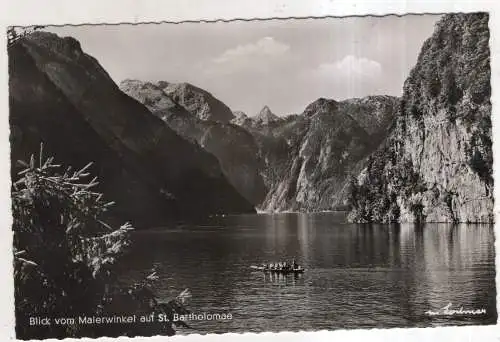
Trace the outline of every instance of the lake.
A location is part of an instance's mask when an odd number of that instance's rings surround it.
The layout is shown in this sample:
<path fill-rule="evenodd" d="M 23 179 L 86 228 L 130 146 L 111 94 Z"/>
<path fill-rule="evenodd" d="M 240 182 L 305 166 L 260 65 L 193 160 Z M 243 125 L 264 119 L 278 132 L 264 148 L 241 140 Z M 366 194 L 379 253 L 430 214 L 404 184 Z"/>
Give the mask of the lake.
<path fill-rule="evenodd" d="M 494 234 L 493 225 L 447 224 L 429 224 L 419 227 L 413 224 L 391 225 L 365 225 L 345 223 L 344 213 L 321 213 L 313 214 L 288 213 L 284 214 L 242 215 L 212 218 L 203 223 L 135 232 L 133 236 L 134 244 L 122 278 L 128 281 L 142 278 L 155 264 L 160 278 L 154 288 L 160 300 L 168 300 L 188 287 L 193 295 L 188 307 L 192 312 L 202 314 L 231 313 L 232 320 L 191 321 L 192 330 L 182 329 L 179 333 L 207 333 L 316 330 L 345 328 L 422 327 L 449 325 L 476 325 L 495 324 L 497 319 L 496 302 Z M 289 260 L 293 257 L 307 270 L 303 275 L 271 275 L 251 270 L 249 266 L 272 261 Z M 481 314 L 450 314 L 443 316 L 443 308 L 448 305 L 448 309 L 483 310 Z"/>

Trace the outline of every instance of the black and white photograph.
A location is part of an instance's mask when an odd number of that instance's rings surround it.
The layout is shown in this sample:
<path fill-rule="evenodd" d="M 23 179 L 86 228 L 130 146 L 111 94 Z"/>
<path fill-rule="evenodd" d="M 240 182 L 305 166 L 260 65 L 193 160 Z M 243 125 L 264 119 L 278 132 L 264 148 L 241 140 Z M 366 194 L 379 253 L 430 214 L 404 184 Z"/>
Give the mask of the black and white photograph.
<path fill-rule="evenodd" d="M 8 83 L 13 275 L 15 311 L 15 335 L 20 340 L 277 332 L 497 325 L 493 152 L 489 13 L 485 12 L 433 14 L 339 16 L 130 23 L 14 26 L 7 27 Z"/>

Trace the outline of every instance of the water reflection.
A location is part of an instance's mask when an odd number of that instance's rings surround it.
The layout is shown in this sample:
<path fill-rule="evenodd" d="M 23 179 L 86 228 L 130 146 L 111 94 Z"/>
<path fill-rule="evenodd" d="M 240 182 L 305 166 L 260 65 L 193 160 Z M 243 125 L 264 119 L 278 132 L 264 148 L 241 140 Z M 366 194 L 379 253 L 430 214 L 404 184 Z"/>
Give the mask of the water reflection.
<path fill-rule="evenodd" d="M 302 274 L 284 274 L 278 273 L 258 272 L 261 273 L 261 278 L 264 284 L 265 283 L 269 283 L 279 285 L 294 286 L 298 284 L 303 282 Z"/>
<path fill-rule="evenodd" d="M 404 257 L 402 267 L 413 270 L 407 274 L 411 276 L 412 288 L 406 290 L 414 295 L 409 298 L 416 305 L 425 305 L 431 310 L 438 310 L 450 303 L 467 308 L 484 307 L 492 316 L 496 316 L 495 302 L 490 297 L 495 297 L 494 280 L 495 274 L 494 265 L 493 230 L 490 225 L 476 225 L 428 224 L 422 227 L 407 225 L 402 226 L 401 243 L 401 253 Z"/>
<path fill-rule="evenodd" d="M 188 226 L 175 231 L 140 232 L 135 237 L 135 247 L 123 278 L 132 279 L 155 263 L 161 266 L 161 281 L 155 290 L 166 299 L 189 286 L 193 295 L 192 306 L 193 311 L 211 311 L 230 310 L 235 318 L 230 322 L 197 322 L 199 332 L 241 332 L 246 331 L 394 327 L 400 327 L 466 324 L 495 324 L 497 315 L 496 304 L 493 227 L 489 225 L 460 225 L 432 224 L 417 226 L 411 224 L 395 225 L 364 225 L 346 224 L 343 215 L 336 213 L 312 214 L 245 215 L 214 219 L 203 226 Z M 268 274 L 251 270 L 249 265 L 288 260 L 294 257 L 307 271 L 301 275 Z M 427 317 L 425 311 L 441 308 L 450 302 L 468 308 L 485 308 L 488 314 L 477 317 Z"/>

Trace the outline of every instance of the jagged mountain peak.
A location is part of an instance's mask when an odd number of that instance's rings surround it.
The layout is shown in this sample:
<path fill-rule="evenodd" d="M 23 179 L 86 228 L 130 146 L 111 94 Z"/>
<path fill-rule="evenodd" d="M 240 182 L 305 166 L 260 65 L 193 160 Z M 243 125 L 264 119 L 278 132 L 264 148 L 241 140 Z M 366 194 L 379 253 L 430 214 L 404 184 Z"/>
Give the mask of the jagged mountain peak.
<path fill-rule="evenodd" d="M 272 122 L 279 121 L 280 119 L 277 115 L 272 112 L 270 108 L 266 105 L 265 105 L 257 115 L 254 119 L 264 124 L 267 124 Z"/>
<path fill-rule="evenodd" d="M 272 111 L 271 110 L 268 105 L 265 105 L 261 110 L 259 113 L 259 115 L 274 115 Z"/>
<path fill-rule="evenodd" d="M 242 111 L 233 111 L 234 118 L 230 122 L 239 126 L 242 126 L 250 122 L 251 122 L 251 118 L 249 118 L 247 114 Z"/>
<path fill-rule="evenodd" d="M 315 113 L 324 112 L 331 112 L 336 111 L 338 104 L 338 102 L 332 99 L 320 98 L 308 105 L 305 109 L 303 113 L 304 116 L 311 116 L 317 114 Z"/>
<path fill-rule="evenodd" d="M 233 111 L 233 116 L 234 114 L 235 118 L 248 118 L 248 116 L 245 112 L 241 111 L 240 111 L 236 110 L 238 111 Z"/>
<path fill-rule="evenodd" d="M 228 122 L 234 118 L 234 116 L 230 108 L 209 92 L 203 89 L 186 82 L 180 83 L 175 83 L 161 82 L 161 81 L 157 83 L 165 94 L 166 94 L 176 102 L 183 106 L 186 110 L 202 120 L 224 122 Z"/>
<path fill-rule="evenodd" d="M 162 89 L 166 88 L 170 83 L 171 85 L 171 83 L 167 81 L 162 80 L 157 82 L 156 81 L 156 85 Z"/>
<path fill-rule="evenodd" d="M 142 103 L 154 114 L 162 119 L 166 116 L 168 116 L 174 113 L 178 115 L 189 116 L 189 114 L 178 104 L 163 91 L 156 83 L 134 79 L 126 79 L 119 83 L 120 90 Z"/>

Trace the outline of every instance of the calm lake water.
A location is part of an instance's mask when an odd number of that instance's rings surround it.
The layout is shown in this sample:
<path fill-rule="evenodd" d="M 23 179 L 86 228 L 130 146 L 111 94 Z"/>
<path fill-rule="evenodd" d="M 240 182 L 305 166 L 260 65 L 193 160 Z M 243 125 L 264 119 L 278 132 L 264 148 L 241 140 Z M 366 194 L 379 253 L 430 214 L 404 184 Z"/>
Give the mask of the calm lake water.
<path fill-rule="evenodd" d="M 317 214 L 242 215 L 211 219 L 203 224 L 136 232 L 134 236 L 135 243 L 123 279 L 131 280 L 143 277 L 153 265 L 157 266 L 159 278 L 155 289 L 160 299 L 172 298 L 188 287 L 193 295 L 188 308 L 195 313 L 231 313 L 232 321 L 191 321 L 192 330 L 183 330 L 178 333 L 206 333 L 315 330 L 345 328 L 424 327 L 444 325 L 473 325 L 495 324 L 497 317 L 496 307 L 494 233 L 492 225 L 466 225 L 430 224 L 420 227 L 413 225 L 366 225 L 346 224 L 342 213 L 321 213 Z M 272 276 L 250 270 L 249 265 L 294 258 L 307 269 L 303 275 Z M 451 309 L 485 309 L 487 313 L 478 315 L 430 316 L 425 313 L 429 310 L 439 312 L 451 302 Z"/>

